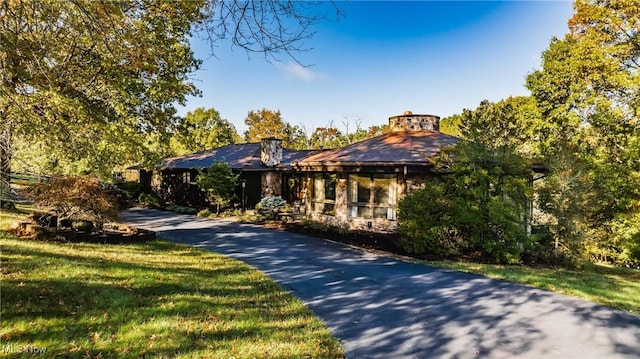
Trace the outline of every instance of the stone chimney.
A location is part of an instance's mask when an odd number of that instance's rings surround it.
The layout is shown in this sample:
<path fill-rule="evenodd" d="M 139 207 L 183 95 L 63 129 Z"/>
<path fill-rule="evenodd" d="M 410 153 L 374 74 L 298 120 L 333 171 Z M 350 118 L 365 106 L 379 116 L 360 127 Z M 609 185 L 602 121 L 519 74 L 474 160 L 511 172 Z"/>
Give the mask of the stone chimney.
<path fill-rule="evenodd" d="M 439 131 L 439 121 L 440 117 L 434 115 L 418 114 L 414 114 L 410 111 L 405 111 L 403 115 L 393 116 L 389 118 L 389 126 L 391 132 L 402 131 L 417 131 L 426 130 Z"/>
<path fill-rule="evenodd" d="M 271 167 L 275 166 L 281 163 L 283 154 L 282 145 L 282 140 L 274 137 L 270 137 L 261 139 L 261 160 L 263 165 Z"/>

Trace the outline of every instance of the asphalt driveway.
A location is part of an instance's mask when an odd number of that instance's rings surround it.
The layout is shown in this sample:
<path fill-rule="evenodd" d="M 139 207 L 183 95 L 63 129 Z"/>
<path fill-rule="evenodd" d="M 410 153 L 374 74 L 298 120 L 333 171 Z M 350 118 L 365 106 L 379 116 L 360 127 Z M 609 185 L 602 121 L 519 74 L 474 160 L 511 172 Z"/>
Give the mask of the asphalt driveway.
<path fill-rule="evenodd" d="M 122 221 L 136 226 L 157 231 L 158 237 L 187 244 L 233 257 L 249 264 L 263 272 L 299 298 L 319 317 L 342 342 L 347 358 L 640 358 L 640 317 L 621 312 L 586 301 L 527 287 L 468 274 L 409 263 L 382 256 L 378 256 L 321 239 L 223 220 L 204 220 L 189 216 L 153 210 L 134 209 L 124 213 Z"/>

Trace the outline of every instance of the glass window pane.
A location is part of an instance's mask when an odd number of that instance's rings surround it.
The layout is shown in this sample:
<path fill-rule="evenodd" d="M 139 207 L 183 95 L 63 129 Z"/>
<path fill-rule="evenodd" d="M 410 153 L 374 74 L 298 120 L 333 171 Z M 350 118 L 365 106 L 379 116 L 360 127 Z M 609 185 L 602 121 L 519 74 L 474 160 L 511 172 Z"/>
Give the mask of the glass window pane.
<path fill-rule="evenodd" d="M 370 178 L 366 177 L 357 176 L 356 180 L 357 184 L 357 197 L 356 201 L 359 202 L 369 203 L 371 194 L 370 185 Z"/>
<path fill-rule="evenodd" d="M 371 208 L 367 206 L 358 206 L 358 213 L 357 217 L 368 219 L 372 218 L 371 213 Z"/>
<path fill-rule="evenodd" d="M 374 193 L 374 197 L 373 201 L 377 204 L 388 204 L 390 199 L 389 193 L 390 193 L 391 182 L 391 178 L 373 178 Z"/>
<path fill-rule="evenodd" d="M 353 175 L 349 175 L 348 194 L 348 201 L 351 203 L 369 203 L 371 194 L 370 187 L 370 176 Z"/>
<path fill-rule="evenodd" d="M 331 203 L 324 203 L 322 213 L 328 215 L 335 215 L 335 205 Z"/>
<path fill-rule="evenodd" d="M 385 220 L 388 216 L 388 211 L 386 207 L 374 207 L 373 210 L 373 218 L 385 218 Z"/>
<path fill-rule="evenodd" d="M 324 179 L 324 187 L 325 199 L 331 200 L 335 200 L 336 198 L 336 175 L 331 175 Z"/>

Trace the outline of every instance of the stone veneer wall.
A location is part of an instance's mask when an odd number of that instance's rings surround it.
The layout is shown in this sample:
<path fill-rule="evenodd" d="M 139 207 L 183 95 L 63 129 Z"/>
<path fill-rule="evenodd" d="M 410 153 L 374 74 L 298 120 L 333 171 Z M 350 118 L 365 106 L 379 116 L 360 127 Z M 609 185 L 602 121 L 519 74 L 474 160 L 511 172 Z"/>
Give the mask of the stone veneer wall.
<path fill-rule="evenodd" d="M 389 118 L 389 127 L 392 132 L 409 130 L 414 131 L 426 130 L 439 131 L 439 121 L 440 117 L 434 115 L 414 114 L 410 111 L 406 111 L 403 115 L 393 116 Z"/>
<path fill-rule="evenodd" d="M 282 173 L 277 171 L 266 171 L 261 173 L 261 198 L 272 196 L 282 196 Z"/>
<path fill-rule="evenodd" d="M 281 163 L 283 155 L 282 144 L 282 140 L 276 138 L 270 137 L 272 138 L 265 138 L 261 140 L 261 159 L 262 163 L 266 166 L 272 167 L 277 165 Z"/>
<path fill-rule="evenodd" d="M 352 217 L 348 216 L 348 196 L 347 191 L 348 173 L 338 173 L 336 181 L 336 193 L 335 216 L 327 215 L 320 213 L 313 212 L 312 203 L 312 192 L 313 180 L 311 176 L 307 177 L 305 182 L 307 190 L 306 203 L 306 212 L 311 219 L 328 225 L 350 230 L 359 230 L 377 232 L 392 232 L 397 226 L 397 220 L 393 221 L 379 218 L 371 219 Z M 409 192 L 417 189 L 422 188 L 430 181 L 431 177 L 427 174 L 413 175 L 406 175 L 398 174 L 396 198 L 399 200 L 406 195 L 408 189 Z"/>

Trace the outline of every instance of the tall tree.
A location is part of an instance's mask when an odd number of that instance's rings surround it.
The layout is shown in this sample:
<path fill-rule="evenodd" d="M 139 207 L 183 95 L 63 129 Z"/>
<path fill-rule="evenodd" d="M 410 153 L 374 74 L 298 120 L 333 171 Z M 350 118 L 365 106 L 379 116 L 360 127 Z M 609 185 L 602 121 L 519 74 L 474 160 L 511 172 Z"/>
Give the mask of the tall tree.
<path fill-rule="evenodd" d="M 193 56 L 188 43 L 192 23 L 200 20 L 200 2 L 184 2 L 168 3 L 151 1 L 120 2 L 73 1 L 66 3 L 55 1 L 3 1 L 0 7 L 0 120 L 3 128 L 11 127 L 14 132 L 1 138 L 3 150 L 1 180 L 6 181 L 9 168 L 4 163 L 10 159 L 12 136 L 18 136 L 29 142 L 43 142 L 70 158 L 100 159 L 98 142 L 105 139 L 115 147 L 123 143 L 144 151 L 144 134 L 151 131 L 164 132 L 175 113 L 174 102 L 184 102 L 185 96 L 197 93 L 195 87 L 187 81 L 187 74 L 195 70 L 199 63 Z"/>
<path fill-rule="evenodd" d="M 348 139 L 337 128 L 333 127 L 318 127 L 313 132 L 310 139 L 312 148 L 323 149 L 327 149 L 339 147 L 339 146 L 348 144 Z"/>
<path fill-rule="evenodd" d="M 540 130 L 541 148 L 551 166 L 550 185 L 546 187 L 549 211 L 557 218 L 556 235 L 563 239 L 581 243 L 582 253 L 589 253 L 592 248 L 616 247 L 622 238 L 636 238 L 630 241 L 640 248 L 640 151 L 640 122 L 638 111 L 640 104 L 640 3 L 631 1 L 577 0 L 574 5 L 575 13 L 569 21 L 570 32 L 562 39 L 553 39 L 548 49 L 544 52 L 542 69 L 529 75 L 526 83 L 535 98 L 545 120 Z M 558 192 L 559 187 L 572 189 Z M 580 182 L 590 186 L 575 185 Z"/>
<path fill-rule="evenodd" d="M 230 144 L 240 142 L 240 138 L 235 128 L 229 121 L 221 118 L 219 112 L 212 108 L 208 109 L 198 108 L 193 111 L 188 112 L 183 118 L 179 119 L 175 132 L 171 139 L 171 146 L 173 154 L 180 155 L 197 152 Z"/>
<path fill-rule="evenodd" d="M 274 111 L 264 108 L 262 109 L 249 111 L 244 121 L 248 128 L 245 132 L 244 136 L 246 142 L 258 142 L 264 138 L 273 137 L 283 140 L 283 147 L 291 147 L 292 141 L 292 134 L 295 128 L 283 120 L 279 110 Z"/>
<path fill-rule="evenodd" d="M 58 152 L 65 161 L 83 160 L 97 164 L 107 157 L 122 162 L 155 162 L 153 148 L 158 147 L 155 142 L 167 143 L 167 135 L 174 122 L 176 103 L 184 103 L 186 96 L 199 93 L 187 77 L 199 66 L 189 46 L 189 38 L 193 33 L 204 34 L 213 48 L 221 40 L 229 39 L 236 46 L 272 57 L 279 53 L 292 55 L 301 50 L 301 41 L 313 35 L 312 25 L 322 17 L 304 2 L 226 1 L 208 0 L 184 1 L 137 0 L 109 1 L 74 0 L 65 2 L 53 0 L 6 1 L 0 2 L 0 168 L 0 194 L 7 191 L 10 170 L 13 138 L 19 137 L 28 143 L 41 143 Z M 156 139 L 150 145 L 148 138 Z"/>
<path fill-rule="evenodd" d="M 494 103 L 485 100 L 474 110 L 465 109 L 461 114 L 450 117 L 452 124 L 456 127 L 449 130 L 456 132 L 458 137 L 482 144 L 490 149 L 517 154 L 531 160 L 539 159 L 540 155 L 537 143 L 537 131 L 541 124 L 541 117 L 533 97 L 509 97 Z"/>

